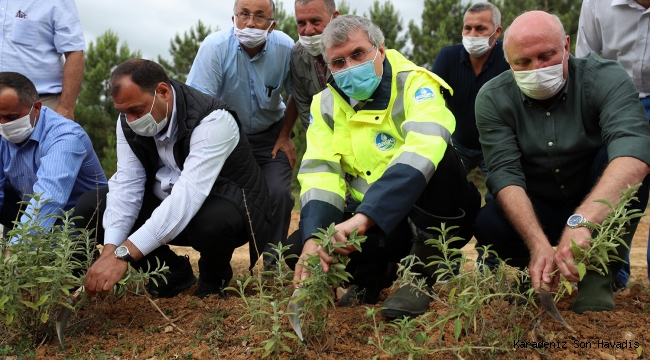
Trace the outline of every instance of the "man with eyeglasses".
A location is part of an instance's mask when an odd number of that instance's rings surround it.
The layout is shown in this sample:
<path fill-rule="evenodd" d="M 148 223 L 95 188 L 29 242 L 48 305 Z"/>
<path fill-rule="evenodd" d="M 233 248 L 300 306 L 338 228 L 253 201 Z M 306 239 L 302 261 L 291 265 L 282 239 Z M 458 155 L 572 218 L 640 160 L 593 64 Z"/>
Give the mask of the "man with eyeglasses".
<path fill-rule="evenodd" d="M 335 81 L 314 97 L 311 108 L 312 123 L 307 132 L 307 148 L 298 177 L 301 183 L 301 214 L 300 229 L 291 236 L 289 243 L 304 243 L 295 274 L 296 282 L 308 278 L 309 274 L 301 267 L 307 254 L 319 253 L 322 267 L 327 271 L 333 259 L 311 240 L 316 229 L 336 222 L 335 242 L 345 243 L 345 236 L 355 229 L 368 238 L 362 246 L 362 252 L 356 252 L 350 246 L 337 248 L 337 252 L 352 257 L 348 269 L 354 276 L 353 284 L 341 301 L 348 302 L 354 297 L 362 303 L 377 303 L 382 289 L 390 285 L 386 283 L 386 264 L 398 262 L 410 253 L 425 261 L 436 252 L 433 247 L 423 245 L 425 240 L 438 237 L 428 227 L 461 226 L 453 232 L 468 240 L 456 242 L 452 246 L 460 248 L 472 237 L 472 221 L 480 205 L 480 196 L 475 188 L 467 182 L 462 164 L 451 144 L 455 121 L 440 95 L 440 89 L 448 86 L 438 76 L 412 63 L 396 51 L 385 49 L 382 31 L 368 19 L 354 15 L 342 15 L 330 21 L 321 38 L 321 50 Z M 384 301 L 382 314 L 387 317 L 418 316 L 428 309 L 430 297 L 406 285 Z M 434 267 L 416 266 L 413 271 L 420 273 L 430 287 L 435 283 Z M 346 189 L 358 204 L 355 214 L 344 212 Z"/>
<path fill-rule="evenodd" d="M 323 31 L 332 19 L 337 17 L 340 13 L 336 9 L 334 0 L 296 0 L 295 5 L 296 22 L 298 27 L 299 39 L 293 48 L 291 62 L 292 81 L 294 90 L 293 98 L 304 129 L 308 128 L 310 121 L 309 117 L 311 104 L 313 96 L 326 88 L 327 83 L 332 81 L 331 73 L 321 54 L 320 44 Z"/>
<path fill-rule="evenodd" d="M 256 160 L 263 172 L 269 188 L 273 206 L 273 222 L 269 242 L 275 244 L 286 239 L 294 202 L 291 190 L 292 169 L 296 159 L 295 148 L 291 140 L 292 130 L 297 117 L 296 113 L 285 115 L 285 105 L 282 100 L 282 91 L 288 94 L 288 102 L 292 102 L 292 89 L 290 69 L 290 56 L 294 41 L 287 35 L 274 29 L 276 25 L 274 21 L 275 5 L 272 0 L 236 0 L 234 5 L 233 28 L 211 34 L 202 43 L 189 73 L 187 84 L 209 95 L 217 97 L 226 103 L 236 112 L 253 151 Z M 274 261 L 270 258 L 264 258 L 267 264 Z M 273 251 L 268 245 L 265 251 Z M 288 108 L 295 109 L 295 105 Z"/>
<path fill-rule="evenodd" d="M 54 225 L 57 220 L 53 217 L 43 218 L 49 215 L 62 215 L 62 210 L 69 210 L 75 206 L 79 197 L 86 192 L 106 185 L 106 178 L 89 138 L 81 126 L 42 104 L 35 86 L 26 76 L 13 72 L 0 72 L 0 163 L 0 222 L 8 232 L 13 226 L 16 219 L 25 224 L 30 223 L 36 213 L 36 200 L 27 196 L 35 193 L 40 194 L 41 201 L 37 216 L 41 220 L 41 226 L 47 229 Z M 20 206 L 19 201 L 29 201 L 28 205 L 23 208 L 25 214 L 19 215 Z M 9 246 L 20 239 L 13 238 L 4 244 Z"/>

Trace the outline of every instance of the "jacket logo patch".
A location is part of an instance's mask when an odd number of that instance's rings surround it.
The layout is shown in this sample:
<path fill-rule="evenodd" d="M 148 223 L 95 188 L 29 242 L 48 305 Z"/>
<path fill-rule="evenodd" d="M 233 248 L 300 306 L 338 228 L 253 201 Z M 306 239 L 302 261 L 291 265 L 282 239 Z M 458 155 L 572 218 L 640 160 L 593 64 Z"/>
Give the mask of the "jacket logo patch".
<path fill-rule="evenodd" d="M 395 140 L 391 135 L 384 133 L 378 133 L 375 138 L 375 144 L 378 149 L 382 151 L 388 151 L 392 150 L 395 146 L 396 141 Z"/>
<path fill-rule="evenodd" d="M 414 98 L 417 102 L 421 102 L 425 100 L 431 100 L 435 99 L 435 94 L 433 90 L 431 88 L 427 87 L 420 87 L 415 93 Z"/>

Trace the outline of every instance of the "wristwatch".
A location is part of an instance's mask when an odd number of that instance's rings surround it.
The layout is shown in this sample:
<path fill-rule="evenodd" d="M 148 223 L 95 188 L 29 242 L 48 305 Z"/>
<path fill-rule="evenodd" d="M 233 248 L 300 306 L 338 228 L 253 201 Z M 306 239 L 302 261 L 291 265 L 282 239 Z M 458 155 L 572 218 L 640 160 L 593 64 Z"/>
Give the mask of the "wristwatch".
<path fill-rule="evenodd" d="M 116 258 L 125 261 L 131 265 L 134 261 L 127 247 L 123 245 L 121 245 L 114 250 L 114 254 Z"/>
<path fill-rule="evenodd" d="M 571 229 L 575 229 L 577 227 L 584 226 L 585 223 L 589 223 L 589 221 L 583 216 L 579 214 L 573 214 L 568 218 L 567 223 L 567 227 L 568 225 Z"/>

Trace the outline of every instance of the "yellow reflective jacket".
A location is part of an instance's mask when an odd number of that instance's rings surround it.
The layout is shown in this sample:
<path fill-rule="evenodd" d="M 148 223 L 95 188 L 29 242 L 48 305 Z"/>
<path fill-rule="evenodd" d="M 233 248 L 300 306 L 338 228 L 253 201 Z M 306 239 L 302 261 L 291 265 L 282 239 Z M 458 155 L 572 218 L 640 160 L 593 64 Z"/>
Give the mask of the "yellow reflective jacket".
<path fill-rule="evenodd" d="M 451 90 L 447 84 L 436 75 L 412 63 L 395 50 L 387 50 L 382 79 L 378 87 L 369 100 L 358 110 L 353 109 L 349 98 L 334 83 L 313 98 L 310 117 L 310 126 L 307 132 L 307 148 L 303 158 L 298 176 L 301 186 L 301 226 L 303 241 L 311 237 L 318 227 L 326 227 L 332 222 L 339 223 L 342 219 L 347 188 L 355 201 L 360 204 L 355 211 L 363 213 L 373 219 L 385 234 L 390 234 L 394 228 L 406 215 L 427 185 L 451 140 L 451 135 L 455 129 L 455 118 L 446 107 L 441 92 L 441 86 Z"/>

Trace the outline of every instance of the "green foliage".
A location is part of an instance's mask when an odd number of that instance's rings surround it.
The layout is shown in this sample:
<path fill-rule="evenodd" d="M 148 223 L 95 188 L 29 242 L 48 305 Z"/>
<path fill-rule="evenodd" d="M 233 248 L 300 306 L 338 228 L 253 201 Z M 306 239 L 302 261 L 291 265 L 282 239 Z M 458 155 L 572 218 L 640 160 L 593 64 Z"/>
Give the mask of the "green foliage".
<path fill-rule="evenodd" d="M 0 329 L 16 341 L 8 341 L 19 349 L 24 350 L 42 341 L 44 337 L 52 335 L 54 328 L 50 326 L 59 308 L 64 307 L 73 308 L 66 301 L 72 290 L 82 285 L 85 271 L 89 266 L 94 248 L 94 242 L 87 231 L 79 231 L 73 227 L 72 210 L 65 212 L 62 216 L 46 215 L 39 219 L 39 209 L 49 200 L 42 200 L 39 195 L 32 195 L 35 200 L 34 216 L 24 223 L 14 221 L 15 226 L 0 242 L 0 254 L 4 254 L 10 246 L 10 255 L 2 258 L 0 265 L 1 284 L 0 289 Z M 42 221 L 48 218 L 58 218 L 63 224 L 55 226 L 50 230 L 41 226 Z M 8 244 L 11 238 L 17 239 L 15 244 Z M 30 202 L 22 200 L 21 205 L 25 206 Z"/>
<path fill-rule="evenodd" d="M 350 10 L 350 5 L 347 0 L 342 0 L 339 2 L 337 2 L 337 9 L 341 15 L 350 14 L 356 14 L 358 10 L 354 9 Z"/>
<path fill-rule="evenodd" d="M 298 31 L 296 22 L 295 17 L 291 11 L 288 15 L 286 9 L 285 11 L 283 2 L 276 2 L 276 8 L 274 17 L 276 22 L 276 26 L 275 30 L 279 30 L 285 33 L 291 37 L 294 41 L 298 41 Z"/>
<path fill-rule="evenodd" d="M 119 113 L 114 107 L 110 94 L 109 83 L 110 74 L 117 65 L 131 58 L 138 58 L 142 56 L 139 51 L 131 52 L 126 43 L 119 44 L 119 37 L 113 32 L 109 30 L 88 45 L 88 49 L 85 53 L 86 59 L 83 81 L 75 110 L 75 119 L 89 135 L 107 177 L 111 176 L 116 170 L 116 150 L 114 145 L 116 124 Z"/>
<path fill-rule="evenodd" d="M 396 11 L 394 6 L 390 0 L 385 0 L 384 4 L 380 4 L 379 0 L 375 0 L 369 11 L 369 15 L 363 14 L 381 29 L 385 37 L 385 44 L 387 48 L 402 51 L 407 41 L 407 35 L 399 36 L 399 33 L 403 31 L 402 20 L 398 11 Z"/>
<path fill-rule="evenodd" d="M 204 39 L 213 32 L 220 31 L 218 26 L 214 29 L 206 25 L 199 19 L 198 23 L 188 31 L 184 32 L 182 39 L 178 32 L 170 42 L 170 47 L 169 52 L 172 57 L 172 63 L 158 55 L 158 62 L 165 70 L 169 78 L 177 80 L 184 83 L 186 80 L 200 46 Z"/>
<path fill-rule="evenodd" d="M 422 21 L 418 26 L 412 19 L 408 26 L 409 32 L 413 46 L 411 60 L 415 63 L 429 69 L 431 68 L 440 50 L 444 47 L 462 42 L 462 31 L 464 14 L 470 3 L 465 4 L 459 0 L 424 0 L 424 10 L 422 14 Z"/>
<path fill-rule="evenodd" d="M 320 257 L 317 253 L 308 255 L 305 265 L 300 264 L 296 266 L 302 266 L 312 275 L 307 279 L 301 282 L 302 289 L 299 297 L 303 302 L 302 322 L 308 325 L 307 337 L 318 338 L 324 334 L 327 326 L 328 312 L 328 305 L 334 306 L 333 290 L 350 280 L 351 276 L 345 269 L 350 259 L 346 256 L 333 252 L 337 248 L 351 245 L 361 252 L 361 244 L 366 240 L 366 236 L 357 236 L 358 229 L 356 229 L 346 237 L 346 244 L 332 241 L 337 231 L 333 222 L 327 229 L 318 228 L 319 232 L 314 234 L 314 242 L 333 257 L 333 261 L 327 273 L 320 265 Z"/>
<path fill-rule="evenodd" d="M 290 314 L 282 310 L 281 307 L 286 307 L 286 303 L 290 300 L 286 299 L 279 300 L 275 299 L 270 304 L 272 312 L 262 311 L 261 314 L 269 318 L 271 322 L 270 330 L 261 330 L 257 332 L 262 335 L 270 335 L 267 339 L 262 342 L 263 347 L 252 350 L 255 351 L 263 351 L 262 358 L 272 355 L 279 358 L 283 350 L 292 354 L 292 349 L 283 342 L 283 338 L 293 339 L 295 340 L 299 338 L 291 332 L 282 330 L 282 319 Z"/>
<path fill-rule="evenodd" d="M 627 233 L 626 229 L 630 226 L 630 222 L 646 215 L 637 209 L 630 209 L 629 205 L 631 201 L 638 201 L 635 195 L 641 184 L 632 187 L 628 186 L 627 190 L 622 190 L 620 198 L 616 205 L 604 199 L 600 199 L 595 201 L 605 204 L 611 210 L 601 224 L 593 223 L 585 223 L 584 225 L 590 228 L 597 235 L 590 240 L 591 244 L 583 248 L 579 247 L 572 239 L 572 248 L 574 256 L 574 261 L 578 268 L 581 281 L 587 271 L 595 271 L 602 275 L 608 273 L 608 264 L 612 261 L 625 261 L 619 257 L 617 248 L 621 245 L 629 249 L 629 247 L 622 238 Z"/>

